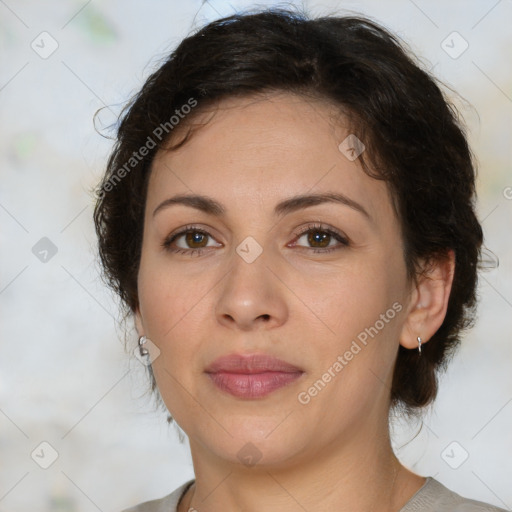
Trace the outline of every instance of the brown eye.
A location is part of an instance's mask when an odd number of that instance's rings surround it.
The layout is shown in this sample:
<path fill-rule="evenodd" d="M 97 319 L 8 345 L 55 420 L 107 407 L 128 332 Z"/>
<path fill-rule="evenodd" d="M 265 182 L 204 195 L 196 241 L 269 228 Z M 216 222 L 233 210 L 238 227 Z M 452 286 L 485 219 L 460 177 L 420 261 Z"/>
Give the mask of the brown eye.
<path fill-rule="evenodd" d="M 205 247 L 207 243 L 207 237 L 209 236 L 201 232 L 195 231 L 190 231 L 185 234 L 185 238 L 186 244 L 190 246 L 190 248 L 198 248 L 195 244 L 199 244 L 199 247 Z"/>
<path fill-rule="evenodd" d="M 170 236 L 161 244 L 167 251 L 172 252 L 193 255 L 199 255 L 205 250 L 210 247 L 221 246 L 210 243 L 210 239 L 213 243 L 213 237 L 207 232 L 201 229 L 195 228 L 192 226 L 187 226 L 182 230 Z"/>
<path fill-rule="evenodd" d="M 332 235 L 325 232 L 317 231 L 309 231 L 307 234 L 307 239 L 308 243 L 312 245 L 319 244 L 319 247 L 327 247 L 331 241 Z"/>
<path fill-rule="evenodd" d="M 325 228 L 321 225 L 306 226 L 306 229 L 300 232 L 296 241 L 295 245 L 302 247 L 311 249 L 315 252 L 320 253 L 326 253 L 349 245 L 348 241 L 344 236 L 330 228 Z M 302 239 L 305 239 L 305 245 L 297 243 Z"/>

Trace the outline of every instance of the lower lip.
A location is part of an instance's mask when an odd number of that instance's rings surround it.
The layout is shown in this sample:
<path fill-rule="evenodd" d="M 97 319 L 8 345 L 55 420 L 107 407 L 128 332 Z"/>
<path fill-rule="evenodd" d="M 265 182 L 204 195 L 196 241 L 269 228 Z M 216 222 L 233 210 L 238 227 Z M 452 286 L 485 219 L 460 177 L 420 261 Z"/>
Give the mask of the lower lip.
<path fill-rule="evenodd" d="M 208 373 L 209 377 L 218 388 L 236 397 L 243 398 L 261 398 L 287 385 L 301 377 L 302 372 L 283 372 L 269 371 L 256 374 L 240 374 L 224 372 Z"/>

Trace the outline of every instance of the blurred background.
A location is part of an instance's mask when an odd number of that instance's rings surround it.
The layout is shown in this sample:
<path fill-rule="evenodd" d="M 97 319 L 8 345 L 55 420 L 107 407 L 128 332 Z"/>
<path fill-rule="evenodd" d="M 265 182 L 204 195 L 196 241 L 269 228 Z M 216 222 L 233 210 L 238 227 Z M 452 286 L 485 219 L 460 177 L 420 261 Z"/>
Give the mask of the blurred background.
<path fill-rule="evenodd" d="M 100 132 L 114 122 L 124 102 L 139 89 L 146 77 L 181 39 L 210 21 L 249 7 L 295 4 L 274 2 L 216 1 L 50 0 L 44 1 L 0 0 L 0 378 L 0 512 L 56 512 L 117 511 L 142 501 L 163 496 L 194 476 L 186 440 L 180 445 L 176 428 L 167 426 L 165 411 L 155 411 L 148 393 L 144 367 L 129 353 L 124 353 L 117 302 L 100 280 L 92 218 L 93 203 L 88 191 L 100 179 L 112 142 L 95 132 L 92 115 L 105 105 L 96 122 Z M 433 476 L 460 494 L 508 508 L 512 507 L 512 344 L 511 340 L 512 294 L 512 75 L 510 61 L 512 46 L 512 0 L 449 1 L 406 0 L 324 1 L 300 2 L 313 15 L 364 13 L 396 32 L 418 54 L 424 66 L 461 95 L 453 98 L 467 121 L 471 143 L 479 164 L 479 215 L 485 231 L 485 244 L 500 260 L 499 268 L 482 274 L 479 289 L 481 304 L 475 328 L 468 334 L 442 381 L 439 398 L 422 423 L 393 422 L 393 441 L 398 457 L 416 473 Z M 135 348 L 136 334 L 130 334 L 130 342 Z"/>

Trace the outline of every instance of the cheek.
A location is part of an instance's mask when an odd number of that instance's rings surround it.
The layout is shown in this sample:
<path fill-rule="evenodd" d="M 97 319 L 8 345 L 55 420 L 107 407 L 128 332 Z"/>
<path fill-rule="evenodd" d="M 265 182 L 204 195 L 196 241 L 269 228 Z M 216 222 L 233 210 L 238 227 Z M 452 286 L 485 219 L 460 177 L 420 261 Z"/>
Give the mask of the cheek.
<path fill-rule="evenodd" d="M 204 287 L 194 285 L 189 278 L 179 275 L 158 263 L 147 260 L 141 262 L 138 281 L 140 308 L 147 336 L 160 350 L 159 356 L 153 361 L 152 366 L 158 388 L 168 408 L 178 422 L 184 421 L 181 412 L 189 409 L 194 405 L 187 400 L 187 394 L 182 389 L 192 389 L 195 376 L 199 367 L 197 357 L 201 337 L 199 332 L 203 324 L 200 320 L 200 316 L 205 314 L 206 301 L 200 300 L 206 292 L 198 289 Z"/>
<path fill-rule="evenodd" d="M 317 280 L 306 279 L 302 281 L 301 289 L 296 291 L 298 296 L 308 298 L 303 302 L 312 310 L 307 314 L 311 322 L 307 328 L 310 332 L 307 338 L 315 341 L 314 359 L 318 362 L 315 366 L 315 378 L 333 366 L 339 355 L 343 357 L 343 369 L 339 375 L 343 372 L 344 377 L 334 380 L 338 382 L 347 379 L 344 385 L 351 389 L 367 377 L 376 381 L 375 376 L 379 375 L 383 381 L 387 379 L 388 370 L 395 358 L 402 321 L 400 313 L 406 308 L 402 303 L 405 283 L 404 279 L 405 271 L 401 266 L 399 254 L 389 254 L 387 258 L 354 258 L 349 265 Z M 362 369 L 372 369 L 371 373 Z"/>
<path fill-rule="evenodd" d="M 348 424 L 369 413 L 377 402 L 385 400 L 398 345 L 398 334 L 401 323 L 399 312 L 402 308 L 395 285 L 386 273 L 368 268 L 355 273 L 340 273 L 338 278 L 330 280 L 325 294 L 315 293 L 314 297 L 310 294 L 316 315 L 309 315 L 317 327 L 304 327 L 310 331 L 304 338 L 314 341 L 314 353 L 310 353 L 312 364 L 310 377 L 301 389 L 303 399 L 309 399 L 308 409 L 311 416 L 323 417 L 327 426 L 326 431 L 343 421 Z M 323 320 L 317 322 L 315 316 Z"/>
<path fill-rule="evenodd" d="M 183 326 L 189 324 L 189 316 L 193 311 L 201 308 L 201 299 L 207 291 L 207 287 L 198 282 L 172 270 L 156 258 L 142 257 L 138 279 L 138 289 L 141 313 L 148 335 L 159 345 L 165 345 L 167 339 L 172 339 L 175 333 L 183 329 Z"/>
<path fill-rule="evenodd" d="M 399 295 L 399 284 L 394 284 L 391 277 L 392 269 L 386 270 L 385 266 L 361 261 L 355 264 L 339 269 L 329 275 L 325 275 L 315 280 L 310 277 L 302 281 L 300 289 L 296 288 L 298 297 L 303 297 L 304 305 L 316 316 L 328 333 L 341 339 L 345 339 L 347 335 L 352 336 L 369 325 L 373 325 L 381 313 L 385 313 L 392 305 Z"/>

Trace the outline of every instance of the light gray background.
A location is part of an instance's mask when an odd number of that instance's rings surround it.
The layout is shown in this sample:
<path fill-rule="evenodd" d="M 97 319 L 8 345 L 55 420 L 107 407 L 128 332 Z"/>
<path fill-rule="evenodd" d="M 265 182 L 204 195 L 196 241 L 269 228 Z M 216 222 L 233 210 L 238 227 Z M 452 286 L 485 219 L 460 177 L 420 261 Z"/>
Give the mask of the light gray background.
<path fill-rule="evenodd" d="M 124 353 L 115 321 L 118 317 L 115 300 L 98 278 L 91 200 L 86 191 L 98 181 L 112 142 L 95 133 L 91 119 L 98 108 L 108 105 L 99 118 L 99 128 L 112 122 L 122 103 L 139 88 L 161 58 L 194 28 L 255 3 L 210 1 L 56 1 L 0 0 L 0 247 L 2 262 L 0 277 L 0 512 L 36 511 L 113 511 L 166 494 L 194 475 L 186 444 L 180 445 L 174 429 L 167 430 L 164 413 L 153 413 L 145 388 L 144 370 L 137 360 Z M 500 258 L 500 268 L 483 274 L 480 287 L 481 306 L 477 325 L 467 337 L 443 381 L 439 398 L 422 426 L 396 423 L 394 441 L 400 459 L 420 475 L 431 475 L 461 494 L 508 508 L 512 507 L 512 392 L 511 359 L 512 269 L 511 248 L 512 188 L 511 161 L 512 77 L 510 64 L 512 7 L 511 0 L 451 1 L 402 0 L 328 1 L 305 3 L 312 14 L 364 12 L 401 35 L 421 57 L 424 64 L 468 101 L 456 100 L 470 127 L 470 140 L 479 162 L 479 215 L 484 224 L 486 245 Z M 37 256 L 31 250 L 43 236 L 51 240 L 58 253 Z M 59 456 L 47 470 L 37 465 L 51 462 L 52 449 L 40 442 L 48 441 Z M 466 42 L 468 49 L 455 58 Z M 54 41 L 59 47 L 49 56 Z"/>

